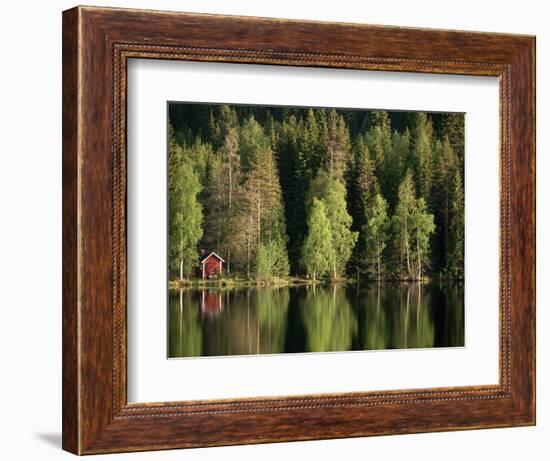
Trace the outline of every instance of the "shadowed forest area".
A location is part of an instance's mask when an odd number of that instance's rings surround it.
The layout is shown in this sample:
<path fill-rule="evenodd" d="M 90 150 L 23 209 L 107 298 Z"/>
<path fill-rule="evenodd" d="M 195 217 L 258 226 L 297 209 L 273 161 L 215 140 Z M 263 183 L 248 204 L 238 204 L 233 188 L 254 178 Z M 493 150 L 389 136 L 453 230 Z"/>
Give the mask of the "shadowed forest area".
<path fill-rule="evenodd" d="M 200 249 L 217 254 L 223 261 L 223 270 L 216 277 L 236 280 L 258 281 L 287 280 L 293 277 L 311 281 L 365 278 L 371 280 L 462 280 L 464 270 L 464 114 L 227 105 L 169 103 L 168 200 L 169 226 L 169 280 L 192 280 L 199 277 Z"/>

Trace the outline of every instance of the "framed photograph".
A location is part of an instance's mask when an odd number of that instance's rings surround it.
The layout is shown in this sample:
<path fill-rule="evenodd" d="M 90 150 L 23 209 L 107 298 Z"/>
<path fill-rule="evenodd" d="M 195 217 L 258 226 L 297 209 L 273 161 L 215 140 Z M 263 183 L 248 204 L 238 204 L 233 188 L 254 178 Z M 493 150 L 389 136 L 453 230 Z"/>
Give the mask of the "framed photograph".
<path fill-rule="evenodd" d="M 76 7 L 63 13 L 63 449 L 78 454 L 86 454 L 531 425 L 535 424 L 535 37 L 528 36 L 88 7 Z"/>

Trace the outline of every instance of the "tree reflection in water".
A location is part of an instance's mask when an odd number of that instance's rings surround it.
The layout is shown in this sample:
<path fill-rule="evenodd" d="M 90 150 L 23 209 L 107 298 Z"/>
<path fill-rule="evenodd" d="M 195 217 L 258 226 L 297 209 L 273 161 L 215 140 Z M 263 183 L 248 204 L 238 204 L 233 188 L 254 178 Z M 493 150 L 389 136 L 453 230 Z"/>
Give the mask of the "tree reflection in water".
<path fill-rule="evenodd" d="M 352 341 L 357 332 L 358 326 L 356 317 L 347 298 L 343 288 L 334 285 L 331 287 L 310 289 L 301 304 L 301 311 L 306 333 L 306 351 L 311 352 L 343 351 L 351 349 Z"/>
<path fill-rule="evenodd" d="M 414 284 L 375 284 L 363 286 L 343 286 L 339 285 L 287 287 L 280 288 L 258 287 L 235 289 L 192 289 L 170 292 L 168 357 L 240 355 L 388 349 L 464 346 L 464 291 L 461 285 Z"/>

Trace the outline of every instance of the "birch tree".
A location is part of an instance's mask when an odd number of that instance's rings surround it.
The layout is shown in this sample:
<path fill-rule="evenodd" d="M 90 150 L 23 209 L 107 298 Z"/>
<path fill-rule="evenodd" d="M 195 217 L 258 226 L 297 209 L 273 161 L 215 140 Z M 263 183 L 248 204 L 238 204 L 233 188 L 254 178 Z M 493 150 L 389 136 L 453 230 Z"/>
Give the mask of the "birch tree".
<path fill-rule="evenodd" d="M 322 277 L 329 273 L 333 265 L 335 254 L 332 242 L 331 226 L 326 213 L 326 207 L 322 200 L 313 197 L 308 219 L 308 233 L 304 242 L 302 254 L 302 263 L 308 274 L 312 276 L 313 281 L 317 281 L 317 277 Z"/>
<path fill-rule="evenodd" d="M 433 233 L 435 228 L 433 215 L 428 212 L 424 198 L 417 199 L 410 220 L 410 228 L 412 239 L 412 246 L 414 258 L 414 264 L 416 268 L 414 278 L 417 280 L 422 280 L 424 276 L 424 269 L 429 257 L 429 250 L 430 238 Z"/>
<path fill-rule="evenodd" d="M 406 277 L 410 279 L 414 278 L 413 268 L 411 262 L 411 239 L 410 235 L 411 229 L 411 218 L 415 208 L 415 199 L 414 184 L 411 173 L 409 170 L 405 176 L 399 187 L 398 194 L 398 201 L 393 219 L 394 233 L 396 241 L 395 248 L 397 248 L 399 253 L 399 264 L 397 270 L 397 276 L 402 277 L 404 266 L 406 273 Z"/>
<path fill-rule="evenodd" d="M 202 223 L 203 218 L 201 205 L 198 200 L 198 196 L 201 190 L 198 174 L 194 171 L 192 163 L 185 158 L 183 150 L 174 143 L 170 143 L 169 157 L 169 250 L 170 265 L 172 273 L 178 270 L 180 279 L 187 277 L 191 274 L 198 260 L 197 246 L 203 234 Z"/>
<path fill-rule="evenodd" d="M 364 231 L 368 262 L 370 267 L 376 266 L 376 280 L 380 281 L 382 278 L 382 271 L 383 267 L 382 258 L 383 253 L 386 247 L 390 222 L 387 212 L 388 206 L 386 201 L 381 194 L 377 194 L 372 201 L 371 206 L 366 208 L 365 212 L 367 217 Z"/>

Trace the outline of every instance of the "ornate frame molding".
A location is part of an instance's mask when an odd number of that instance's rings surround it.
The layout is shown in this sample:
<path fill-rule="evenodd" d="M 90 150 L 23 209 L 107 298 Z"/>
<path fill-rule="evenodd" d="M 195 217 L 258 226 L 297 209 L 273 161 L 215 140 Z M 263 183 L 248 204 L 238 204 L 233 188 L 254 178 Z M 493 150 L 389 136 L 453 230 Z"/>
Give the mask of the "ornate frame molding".
<path fill-rule="evenodd" d="M 293 440 L 526 425 L 535 424 L 535 384 L 535 249 L 534 38 L 525 36 L 294 21 L 101 8 L 79 7 L 63 13 L 63 238 L 63 447 L 78 454 Z M 226 62 L 496 76 L 500 79 L 501 250 L 500 267 L 500 385 L 416 390 L 142 404 L 127 404 L 126 388 L 126 63 L 135 58 Z"/>

